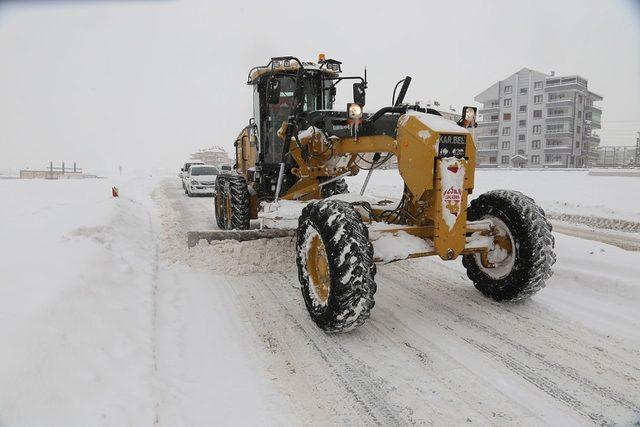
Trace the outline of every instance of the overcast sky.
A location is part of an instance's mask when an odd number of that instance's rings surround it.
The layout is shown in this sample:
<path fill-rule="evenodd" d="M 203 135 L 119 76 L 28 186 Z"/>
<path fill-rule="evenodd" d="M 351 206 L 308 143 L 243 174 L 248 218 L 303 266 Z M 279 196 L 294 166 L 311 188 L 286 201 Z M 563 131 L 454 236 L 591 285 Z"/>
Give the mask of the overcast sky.
<path fill-rule="evenodd" d="M 121 163 L 126 170 L 157 167 L 177 170 L 190 153 L 199 148 L 218 144 L 230 149 L 235 138 L 252 114 L 250 90 L 245 81 L 250 67 L 267 63 L 271 56 L 292 55 L 314 61 L 320 51 L 343 62 L 345 74 L 361 74 L 366 65 L 369 79 L 367 111 L 389 103 L 394 83 L 405 75 L 414 77 L 407 101 L 437 99 L 444 105 L 473 104 L 473 96 L 523 67 L 560 74 L 579 74 L 589 80 L 589 89 L 603 96 L 602 145 L 635 144 L 635 131 L 640 129 L 640 2 L 636 0 L 592 1 L 354 1 L 285 2 L 273 1 L 150 0 L 130 1 L 0 1 L 0 171 L 15 171 L 23 167 L 42 168 L 50 161 L 77 161 L 88 170 L 113 174 Z M 346 102 L 347 93 L 338 102 Z"/>

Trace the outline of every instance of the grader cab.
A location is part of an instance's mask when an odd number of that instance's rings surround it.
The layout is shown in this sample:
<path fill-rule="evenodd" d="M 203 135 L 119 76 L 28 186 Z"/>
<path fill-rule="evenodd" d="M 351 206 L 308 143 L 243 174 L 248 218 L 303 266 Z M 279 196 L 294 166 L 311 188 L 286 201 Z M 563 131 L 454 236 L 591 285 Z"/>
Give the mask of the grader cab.
<path fill-rule="evenodd" d="M 275 57 L 265 66 L 255 67 L 249 72 L 248 83 L 253 89 L 254 115 L 235 141 L 236 161 L 233 173 L 218 176 L 216 183 L 215 212 L 220 231 L 208 235 L 207 240 L 231 239 L 245 240 L 296 235 L 296 259 L 303 297 L 311 317 L 318 326 L 328 332 L 351 329 L 365 322 L 374 304 L 376 263 L 433 255 L 447 261 L 461 257 L 470 279 L 483 294 L 499 301 L 524 299 L 541 289 L 552 273 L 551 267 L 555 260 L 551 227 L 542 210 L 532 199 L 516 191 L 497 190 L 481 195 L 468 203 L 474 187 L 476 152 L 471 130 L 475 125 L 476 108 L 466 106 L 458 123 L 445 119 L 436 111 L 403 102 L 412 78 L 407 77 L 396 84 L 392 104 L 371 114 L 364 113 L 367 84 L 366 76 L 341 76 L 341 62 L 320 56 L 318 63 L 302 62 L 294 57 Z M 364 191 L 372 172 L 393 156 L 397 157 L 398 171 L 404 182 L 404 189 L 397 199 L 391 200 L 365 195 Z M 343 110 L 334 110 L 336 90 L 349 80 L 353 81 L 353 101 Z M 360 194 L 349 194 L 344 178 L 358 174 L 363 168 L 368 174 Z"/>

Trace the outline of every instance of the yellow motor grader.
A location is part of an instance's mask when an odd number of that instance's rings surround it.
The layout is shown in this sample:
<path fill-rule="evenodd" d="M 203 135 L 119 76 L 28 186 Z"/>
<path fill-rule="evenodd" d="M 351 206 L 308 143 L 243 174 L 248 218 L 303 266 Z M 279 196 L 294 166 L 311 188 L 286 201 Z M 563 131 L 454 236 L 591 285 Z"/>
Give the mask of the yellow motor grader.
<path fill-rule="evenodd" d="M 554 240 L 543 210 L 530 198 L 516 191 L 496 190 L 483 194 L 467 203 L 474 186 L 476 151 L 471 130 L 475 125 L 476 108 L 465 107 L 459 123 L 444 119 L 437 111 L 403 103 L 411 78 L 407 77 L 396 84 L 392 104 L 371 114 L 363 113 L 367 83 L 366 76 L 342 76 L 341 62 L 321 56 L 317 63 L 303 62 L 292 56 L 272 58 L 268 65 L 255 67 L 249 72 L 248 83 L 253 89 L 254 115 L 235 141 L 236 163 L 232 173 L 219 175 L 216 182 L 215 213 L 219 229 L 208 240 L 231 239 L 241 240 L 296 235 L 296 259 L 303 297 L 310 316 L 319 327 L 328 332 L 348 330 L 363 324 L 374 305 L 376 262 L 435 255 L 444 260 L 461 258 L 470 279 L 483 294 L 498 301 L 511 301 L 527 298 L 542 288 L 552 273 Z M 378 199 L 362 194 L 372 172 L 394 156 L 405 188 L 397 200 Z M 345 80 L 353 80 L 353 102 L 344 110 L 333 110 L 337 86 Z M 361 194 L 349 194 L 344 177 L 356 175 L 362 169 L 369 169 Z"/>

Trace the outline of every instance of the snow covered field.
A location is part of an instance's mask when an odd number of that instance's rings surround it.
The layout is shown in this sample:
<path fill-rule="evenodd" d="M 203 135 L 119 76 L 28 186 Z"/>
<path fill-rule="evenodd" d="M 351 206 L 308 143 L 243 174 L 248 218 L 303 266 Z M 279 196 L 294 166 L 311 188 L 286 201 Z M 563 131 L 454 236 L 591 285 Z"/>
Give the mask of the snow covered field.
<path fill-rule="evenodd" d="M 640 420 L 640 254 L 602 243 L 556 234 L 558 261 L 548 287 L 524 304 L 499 304 L 482 297 L 466 278 L 460 262 L 443 262 L 430 257 L 378 266 L 376 304 L 368 323 L 351 334 L 325 335 L 309 320 L 299 291 L 291 238 L 241 243 L 226 242 L 186 249 L 186 231 L 215 228 L 211 198 L 185 198 L 177 178 L 148 176 L 135 179 L 56 182 L 11 180 L 0 181 L 0 260 L 0 426 L 35 425 L 140 425 L 335 424 L 539 425 L 632 424 Z M 640 178 L 589 176 L 584 172 L 478 171 L 475 195 L 492 188 L 514 188 L 529 193 L 549 212 L 640 221 Z M 402 188 L 395 171 L 375 172 L 370 191 L 380 195 L 395 195 Z M 351 191 L 358 191 L 363 174 L 350 179 Z M 120 199 L 110 197 L 111 185 L 120 187 Z"/>

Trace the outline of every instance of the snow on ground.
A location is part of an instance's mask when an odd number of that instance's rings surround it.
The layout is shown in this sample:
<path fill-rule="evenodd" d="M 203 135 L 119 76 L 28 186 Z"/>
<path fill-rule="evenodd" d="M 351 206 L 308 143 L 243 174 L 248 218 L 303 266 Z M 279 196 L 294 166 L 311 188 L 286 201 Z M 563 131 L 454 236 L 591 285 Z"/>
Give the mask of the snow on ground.
<path fill-rule="evenodd" d="M 590 176 L 587 170 L 563 171 L 477 169 L 475 181 L 474 197 L 493 189 L 511 189 L 520 191 L 532 197 L 548 212 L 576 215 L 587 215 L 640 222 L 640 177 L 626 176 Z M 375 195 L 400 197 L 404 185 L 397 170 L 380 170 L 373 173 L 368 191 Z M 347 178 L 352 191 L 359 191 L 366 176 L 363 171 L 358 176 Z"/>
<path fill-rule="evenodd" d="M 548 287 L 523 304 L 498 304 L 483 297 L 467 280 L 459 261 L 445 262 L 429 257 L 378 266 L 376 304 L 366 325 L 349 334 L 326 335 L 310 321 L 299 292 L 292 238 L 240 243 L 223 242 L 186 249 L 186 231 L 215 228 L 211 198 L 186 198 L 176 178 L 143 177 L 119 182 L 121 198 L 110 198 L 111 180 L 57 182 L 0 180 L 0 236 L 0 321 L 0 425 L 127 425 L 336 424 L 539 425 L 632 424 L 640 421 L 640 254 L 597 242 L 556 234 L 558 261 Z M 538 187 L 530 183 L 530 172 L 478 172 L 478 194 L 492 187 L 530 189 L 547 210 L 565 197 L 554 186 L 580 172 L 538 172 Z M 569 209 L 606 215 L 607 185 L 592 180 L 568 192 Z M 372 180 L 371 193 L 394 196 L 399 189 L 393 173 L 377 171 Z M 628 197 L 612 208 L 617 216 L 633 219 L 635 202 Z M 613 179 L 619 192 L 634 186 L 618 177 L 588 177 L 599 180 Z M 364 174 L 349 180 L 353 192 Z"/>
<path fill-rule="evenodd" d="M 254 423 L 268 421 L 275 425 L 287 420 L 287 406 L 279 403 L 275 412 L 272 400 L 278 400 L 257 360 L 253 360 L 254 346 L 236 311 L 226 309 L 229 302 L 224 279 L 166 262 L 160 254 L 167 246 L 158 238 L 161 231 L 158 212 L 150 194 L 158 184 L 158 178 L 146 177 L 119 183 L 121 198 L 111 198 L 111 180 L 57 181 L 0 181 L 0 226 L 2 238 L 0 273 L 0 341 L 3 349 L 0 355 L 0 426 L 35 425 L 79 426 L 90 425 L 197 425 Z"/>

